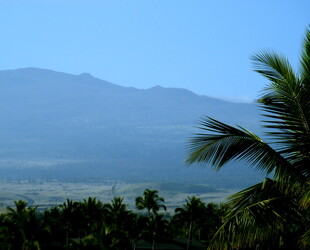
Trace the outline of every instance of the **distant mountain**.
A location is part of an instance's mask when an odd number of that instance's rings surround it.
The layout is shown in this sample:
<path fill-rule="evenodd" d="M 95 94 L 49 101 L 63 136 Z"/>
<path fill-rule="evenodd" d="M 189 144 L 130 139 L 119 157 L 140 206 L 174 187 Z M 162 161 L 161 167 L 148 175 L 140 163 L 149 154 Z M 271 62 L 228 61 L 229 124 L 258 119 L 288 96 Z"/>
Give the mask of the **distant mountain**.
<path fill-rule="evenodd" d="M 155 87 L 148 89 L 138 89 L 119 86 L 86 74 L 74 75 L 36 68 L 24 68 L 24 69 L 0 71 L 0 178 L 45 178 L 70 180 L 119 179 L 133 181 L 143 181 L 152 180 L 208 183 L 219 186 L 226 186 L 230 183 L 239 186 L 254 182 L 258 177 L 250 170 L 237 163 L 219 173 L 212 172 L 205 168 L 185 167 L 186 145 L 195 128 L 199 119 L 206 115 L 231 124 L 239 124 L 259 133 L 259 118 L 256 104 L 232 103 L 196 94 L 186 89 Z"/>

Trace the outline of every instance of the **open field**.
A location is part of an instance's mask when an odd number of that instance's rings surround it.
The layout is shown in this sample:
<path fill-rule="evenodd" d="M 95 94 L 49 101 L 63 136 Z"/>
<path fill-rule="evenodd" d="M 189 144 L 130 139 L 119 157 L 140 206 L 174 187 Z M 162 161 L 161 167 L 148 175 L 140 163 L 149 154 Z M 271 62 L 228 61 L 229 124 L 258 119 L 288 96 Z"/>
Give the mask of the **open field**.
<path fill-rule="evenodd" d="M 182 205 L 187 197 L 194 195 L 206 202 L 213 202 L 218 203 L 224 201 L 226 197 L 238 190 L 231 190 L 215 189 L 205 185 L 196 185 L 177 183 L 127 183 L 111 180 L 99 183 L 73 183 L 54 181 L 35 181 L 0 181 L 0 207 L 3 211 L 7 206 L 12 206 L 15 200 L 26 200 L 30 206 L 37 206 L 41 209 L 62 204 L 67 198 L 78 201 L 88 198 L 89 196 L 97 198 L 103 202 L 109 202 L 115 196 L 119 196 L 124 197 L 125 204 L 128 204 L 130 209 L 134 209 L 134 204 L 136 196 L 141 196 L 146 188 L 158 190 L 160 195 L 165 198 L 168 211 L 172 212 L 175 207 Z"/>

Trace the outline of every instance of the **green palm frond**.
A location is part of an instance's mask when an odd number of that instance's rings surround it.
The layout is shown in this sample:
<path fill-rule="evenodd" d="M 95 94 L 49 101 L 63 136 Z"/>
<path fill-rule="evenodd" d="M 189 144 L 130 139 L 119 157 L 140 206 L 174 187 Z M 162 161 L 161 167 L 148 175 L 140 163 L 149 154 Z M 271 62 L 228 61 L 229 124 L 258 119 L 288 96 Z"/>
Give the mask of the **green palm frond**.
<path fill-rule="evenodd" d="M 271 84 L 271 85 L 268 89 L 272 89 L 273 84 L 276 83 L 286 83 L 287 81 L 291 82 L 295 82 L 296 80 L 295 74 L 294 71 L 289 62 L 284 56 L 275 54 L 276 53 L 270 52 L 266 52 L 264 53 L 258 53 L 253 56 L 252 59 L 254 63 L 256 69 L 255 71 L 266 77 L 270 80 Z"/>
<path fill-rule="evenodd" d="M 303 193 L 300 199 L 299 204 L 302 209 L 309 209 L 310 207 L 310 183 L 308 183 L 307 188 L 304 189 L 306 189 Z"/>
<path fill-rule="evenodd" d="M 286 58 L 273 53 L 256 54 L 253 58 L 256 71 L 273 81 L 269 85 L 269 87 L 264 90 L 264 94 L 260 100 L 260 106 L 265 111 L 264 116 L 270 119 L 264 121 L 264 127 L 272 130 L 267 133 L 271 138 L 273 143 L 276 144 L 277 151 L 290 162 L 294 169 L 292 172 L 296 178 L 304 179 L 310 176 L 310 170 L 306 167 L 310 162 L 310 100 L 309 95 L 310 93 L 309 82 L 307 86 L 304 80 L 292 76 L 293 72 Z M 303 74 L 305 76 L 306 69 Z M 308 72 L 309 75 L 309 67 Z"/>
<path fill-rule="evenodd" d="M 310 247 L 310 229 L 308 229 L 302 236 L 299 243 L 301 248 L 304 249 L 309 249 Z"/>
<path fill-rule="evenodd" d="M 189 155 L 186 162 L 189 164 L 196 162 L 206 163 L 210 163 L 219 170 L 223 165 L 233 160 L 244 160 L 259 169 L 270 173 L 275 170 L 276 175 L 284 174 L 283 172 L 290 167 L 287 161 L 283 157 L 260 138 L 251 132 L 241 127 L 236 128 L 223 123 L 209 117 L 207 117 L 200 122 L 200 129 L 212 133 L 197 134 L 191 141 L 189 147 Z M 284 167 L 281 168 L 275 168 L 280 165 Z"/>
<path fill-rule="evenodd" d="M 257 222 L 262 224 L 274 222 L 277 218 L 284 222 L 290 220 L 293 215 L 297 216 L 294 210 L 296 207 L 296 196 L 292 195 L 288 197 L 286 193 L 278 185 L 277 181 L 267 178 L 262 182 L 241 191 L 229 197 L 228 199 L 227 206 L 231 208 L 227 214 L 226 219 L 230 218 L 241 211 L 245 209 L 250 209 L 253 215 L 263 217 Z M 260 209 L 267 210 L 276 217 L 265 217 L 262 215 L 266 212 L 260 211 Z M 283 209 L 285 205 L 288 208 Z M 256 208 L 253 210 L 251 209 Z"/>
<path fill-rule="evenodd" d="M 246 189 L 231 196 L 226 204 L 228 207 L 227 213 L 221 227 L 216 234 L 210 246 L 211 249 L 224 249 L 222 242 L 229 242 L 230 246 L 229 248 L 238 248 L 242 246 L 253 247 L 278 236 L 280 231 L 287 225 L 288 221 L 292 221 L 292 217 L 300 217 L 298 211 L 294 209 L 296 201 L 294 197 L 288 198 L 278 187 L 276 182 L 270 179 L 265 179 L 265 181 Z"/>
<path fill-rule="evenodd" d="M 308 95 L 309 93 L 310 75 L 310 33 L 310 26 L 309 26 L 306 32 L 306 33 L 303 44 L 301 55 L 300 64 L 301 64 L 300 71 L 300 76 L 303 86 L 308 86 Z"/>
<path fill-rule="evenodd" d="M 309 69 L 310 61 L 310 34 L 308 30 L 304 44 L 304 48 L 301 61 L 302 69 L 301 76 L 295 74 L 291 66 L 286 58 L 275 53 L 263 53 L 257 54 L 252 57 L 256 71 L 268 78 L 271 82 L 263 92 L 263 96 L 260 100 L 261 107 L 267 113 L 263 114 L 270 119 L 265 121 L 265 127 L 272 129 L 269 135 L 273 136 L 277 143 L 283 144 L 281 150 L 282 154 L 287 154 L 287 152 L 296 152 L 301 151 L 309 153 L 310 145 L 310 99 L 309 97 L 310 91 L 308 78 L 310 73 Z M 298 160 L 301 156 L 295 153 L 294 156 L 288 154 L 288 159 L 292 161 Z"/>

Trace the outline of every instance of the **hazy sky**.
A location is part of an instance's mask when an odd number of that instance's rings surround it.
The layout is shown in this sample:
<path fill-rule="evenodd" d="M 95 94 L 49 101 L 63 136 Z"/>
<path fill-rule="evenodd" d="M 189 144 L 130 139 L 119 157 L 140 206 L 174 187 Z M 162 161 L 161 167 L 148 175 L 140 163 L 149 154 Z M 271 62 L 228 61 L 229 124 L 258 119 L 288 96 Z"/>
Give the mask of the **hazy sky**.
<path fill-rule="evenodd" d="M 141 88 L 148 88 L 156 85 L 185 88 L 200 94 L 234 100 L 248 101 L 257 98 L 266 81 L 253 71 L 250 58 L 253 53 L 268 49 L 275 50 L 287 55 L 294 65 L 297 66 L 301 43 L 306 28 L 310 23 L 310 0 L 303 0 L 267 0 L 263 1 L 237 0 L 217 1 L 203 0 L 97 0 L 10 0 L 6 1 L 0 0 L 0 22 L 1 28 L 0 51 L 0 70 L 27 67 L 38 67 L 76 74 L 87 72 L 97 77 L 120 85 Z"/>

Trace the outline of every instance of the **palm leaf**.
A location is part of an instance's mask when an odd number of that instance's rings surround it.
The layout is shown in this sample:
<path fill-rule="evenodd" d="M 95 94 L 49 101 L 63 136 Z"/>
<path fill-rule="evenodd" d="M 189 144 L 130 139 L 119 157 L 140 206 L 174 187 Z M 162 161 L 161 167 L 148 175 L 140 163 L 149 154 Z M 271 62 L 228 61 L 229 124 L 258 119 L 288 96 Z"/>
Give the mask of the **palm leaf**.
<path fill-rule="evenodd" d="M 291 221 L 292 216 L 299 217 L 299 213 L 294 208 L 295 200 L 293 197 L 289 199 L 287 197 L 278 187 L 276 182 L 267 178 L 265 181 L 246 189 L 231 196 L 226 204 L 228 209 L 222 225 L 214 237 L 209 248 L 214 249 L 237 248 L 244 246 L 252 247 L 256 245 L 262 245 L 266 241 L 279 236 L 279 231 L 284 228 L 288 221 Z M 229 242 L 229 246 L 225 245 Z"/>
<path fill-rule="evenodd" d="M 302 236 L 299 243 L 301 248 L 304 249 L 309 249 L 310 247 L 310 229 L 308 229 Z"/>
<path fill-rule="evenodd" d="M 305 187 L 305 190 L 302 195 L 300 199 L 299 204 L 300 205 L 302 209 L 309 209 L 310 205 L 310 184 L 309 182 L 306 189 Z"/>
<path fill-rule="evenodd" d="M 290 166 L 286 160 L 276 151 L 255 134 L 241 127 L 236 128 L 223 123 L 209 117 L 207 117 L 200 122 L 200 129 L 205 131 L 212 132 L 212 133 L 197 134 L 191 141 L 189 147 L 189 155 L 186 161 L 189 165 L 195 162 L 206 163 L 211 163 L 218 170 L 225 164 L 233 160 L 244 160 L 253 166 L 268 173 L 275 171 L 275 176 L 284 175 Z"/>
<path fill-rule="evenodd" d="M 309 82 L 307 87 L 305 81 L 307 73 L 309 76 L 309 67 L 303 70 L 304 80 L 294 76 L 294 73 L 287 59 L 274 53 L 261 53 L 252 57 L 256 71 L 260 73 L 272 81 L 264 91 L 264 94 L 260 100 L 261 107 L 267 113 L 263 114 L 270 119 L 266 121 L 264 126 L 272 130 L 267 134 L 273 137 L 276 144 L 278 144 L 279 151 L 286 159 L 292 163 L 298 162 L 302 159 L 306 159 L 310 157 L 310 113 Z M 309 34 L 304 46 L 307 53 L 303 56 L 304 66 L 308 65 L 309 53 Z"/>
<path fill-rule="evenodd" d="M 303 45 L 300 62 L 301 65 L 300 70 L 300 76 L 302 84 L 309 91 L 307 92 L 309 95 L 310 73 L 310 30 L 310 25 L 306 31 L 306 32 L 304 40 Z"/>

